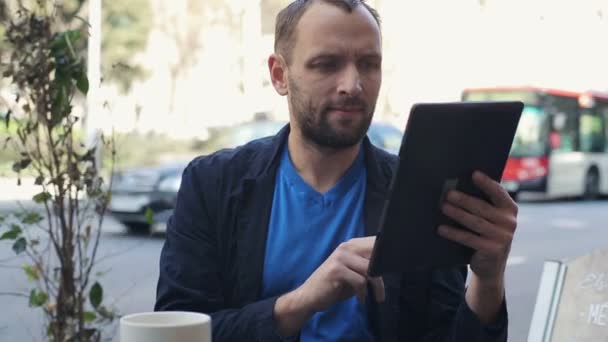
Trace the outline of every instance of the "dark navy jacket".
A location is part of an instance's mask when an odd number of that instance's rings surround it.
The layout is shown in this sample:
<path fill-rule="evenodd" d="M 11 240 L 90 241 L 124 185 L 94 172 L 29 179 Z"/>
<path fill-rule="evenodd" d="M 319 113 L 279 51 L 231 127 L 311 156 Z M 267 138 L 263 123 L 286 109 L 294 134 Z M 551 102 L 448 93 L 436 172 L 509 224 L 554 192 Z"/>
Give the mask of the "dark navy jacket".
<path fill-rule="evenodd" d="M 162 250 L 155 311 L 193 311 L 211 314 L 214 341 L 281 341 L 274 329 L 273 310 L 277 298 L 260 298 L 264 259 L 265 245 L 277 170 L 282 149 L 286 144 L 290 126 L 286 126 L 275 136 L 254 141 L 240 148 L 220 151 L 209 156 L 196 158 L 185 169 L 174 213 L 167 226 L 166 240 Z M 384 276 L 386 301 L 380 304 L 369 301 L 368 305 L 371 328 L 379 341 L 505 342 L 507 334 L 507 314 L 504 302 L 497 324 L 484 327 L 464 302 L 464 287 L 467 269 L 457 269 L 414 272 Z M 373 146 L 366 138 L 363 145 L 368 178 L 364 212 L 367 235 L 375 235 L 381 213 L 397 158 Z"/>

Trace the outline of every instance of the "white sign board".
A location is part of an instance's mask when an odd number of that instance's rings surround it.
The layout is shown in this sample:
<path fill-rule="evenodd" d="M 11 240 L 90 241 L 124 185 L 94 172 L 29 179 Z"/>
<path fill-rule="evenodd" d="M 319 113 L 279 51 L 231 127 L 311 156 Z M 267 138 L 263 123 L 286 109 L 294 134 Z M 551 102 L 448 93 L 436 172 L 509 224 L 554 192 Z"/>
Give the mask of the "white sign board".
<path fill-rule="evenodd" d="M 544 267 L 529 335 L 528 342 L 608 342 L 608 250 L 593 253 L 567 262 L 553 261 L 546 262 Z"/>

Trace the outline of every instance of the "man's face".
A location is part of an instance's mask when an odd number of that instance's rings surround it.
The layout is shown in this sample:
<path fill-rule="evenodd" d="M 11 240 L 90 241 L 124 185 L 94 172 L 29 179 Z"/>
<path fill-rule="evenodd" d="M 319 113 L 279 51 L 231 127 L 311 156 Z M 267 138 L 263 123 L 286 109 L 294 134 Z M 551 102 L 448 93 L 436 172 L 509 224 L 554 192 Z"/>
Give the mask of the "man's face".
<path fill-rule="evenodd" d="M 372 119 L 381 83 L 381 34 L 376 22 L 363 6 L 359 6 L 351 13 L 329 4 L 318 2 L 310 7 L 302 17 L 295 32 L 296 41 L 292 54 L 291 62 L 286 73 L 290 109 L 293 129 L 299 129 L 303 137 L 318 146 L 336 149 L 352 147 L 361 141 L 368 129 Z"/>

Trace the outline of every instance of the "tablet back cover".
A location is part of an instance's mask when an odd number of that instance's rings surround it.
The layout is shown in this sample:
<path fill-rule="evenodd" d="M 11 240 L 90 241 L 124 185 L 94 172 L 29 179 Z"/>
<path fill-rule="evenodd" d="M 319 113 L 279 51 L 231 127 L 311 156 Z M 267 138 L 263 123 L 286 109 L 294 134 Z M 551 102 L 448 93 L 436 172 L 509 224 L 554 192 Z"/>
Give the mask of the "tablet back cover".
<path fill-rule="evenodd" d="M 440 237 L 437 233 L 437 227 L 442 224 L 448 224 L 465 229 L 443 215 L 440 208 L 445 192 L 451 188 L 488 200 L 473 183 L 471 178 L 474 170 L 480 170 L 499 182 L 506 163 L 523 107 L 522 102 L 461 103 L 417 104 L 412 108 L 399 154 L 400 160 L 397 171 L 393 177 L 388 199 L 381 217 L 380 227 L 370 266 L 370 275 L 377 275 L 408 270 L 449 267 L 468 264 L 473 253 L 472 249 Z"/>

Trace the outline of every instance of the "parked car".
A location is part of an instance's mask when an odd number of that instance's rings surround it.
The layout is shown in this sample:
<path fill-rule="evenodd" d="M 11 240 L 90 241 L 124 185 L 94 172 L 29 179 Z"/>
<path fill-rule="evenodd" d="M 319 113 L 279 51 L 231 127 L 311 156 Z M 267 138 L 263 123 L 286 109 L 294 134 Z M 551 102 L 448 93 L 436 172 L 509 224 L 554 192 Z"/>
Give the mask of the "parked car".
<path fill-rule="evenodd" d="M 391 124 L 375 122 L 371 124 L 367 134 L 370 140 L 374 145 L 387 151 L 394 154 L 398 154 L 401 145 L 403 134 L 404 133 Z"/>
<path fill-rule="evenodd" d="M 133 169 L 115 173 L 112 188 L 112 197 L 108 209 L 109 213 L 128 227 L 130 232 L 139 233 L 154 231 L 164 231 L 167 220 L 171 215 L 175 204 L 183 170 L 187 164 L 187 161 L 180 161 L 152 167 Z M 241 145 L 255 139 L 276 134 L 285 124 L 284 122 L 272 121 L 257 121 L 224 129 L 216 142 L 217 147 L 233 147 Z M 368 135 L 373 144 L 397 155 L 400 146 L 402 134 L 400 130 L 388 124 L 373 123 L 368 131 Z M 153 225 L 149 224 L 146 214 L 149 208 L 153 214 Z"/>
<path fill-rule="evenodd" d="M 108 213 L 126 226 L 131 233 L 146 233 L 150 231 L 162 231 L 175 206 L 178 190 L 180 186 L 182 173 L 189 161 L 177 161 L 153 167 L 145 167 L 115 172 L 113 176 L 113 183 L 111 189 L 112 194 L 108 209 Z M 277 121 L 254 121 L 254 122 L 223 128 L 214 144 L 219 148 L 235 147 L 261 137 L 273 135 L 283 127 L 286 123 Z M 149 208 L 153 216 L 151 226 L 147 215 Z"/>
<path fill-rule="evenodd" d="M 171 214 L 175 205 L 177 194 L 181 181 L 182 172 L 188 162 L 178 162 L 154 167 L 132 169 L 114 173 L 111 190 L 112 195 L 108 208 L 108 213 L 124 224 L 130 232 L 137 233 L 148 232 L 151 228 L 146 213 L 149 207 L 153 214 L 153 222 L 159 224 L 161 228 Z"/>

